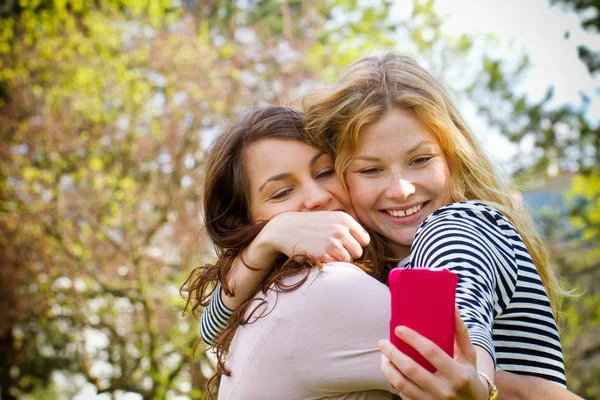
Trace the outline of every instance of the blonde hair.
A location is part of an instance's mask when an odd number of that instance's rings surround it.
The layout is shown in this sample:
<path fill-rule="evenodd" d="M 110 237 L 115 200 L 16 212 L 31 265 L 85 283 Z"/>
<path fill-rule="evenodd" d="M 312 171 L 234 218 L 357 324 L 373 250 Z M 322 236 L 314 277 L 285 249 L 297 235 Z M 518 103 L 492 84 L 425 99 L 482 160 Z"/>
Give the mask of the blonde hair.
<path fill-rule="evenodd" d="M 344 173 L 356 149 L 360 132 L 363 126 L 376 121 L 392 108 L 400 108 L 410 111 L 434 136 L 443 150 L 451 172 L 451 199 L 456 202 L 478 200 L 500 211 L 512 222 L 523 239 L 547 291 L 554 314 L 558 318 L 563 291 L 556 273 L 550 263 L 548 253 L 534 227 L 531 217 L 520 202 L 513 197 L 514 191 L 502 182 L 490 161 L 480 147 L 442 85 L 411 58 L 388 53 L 382 57 L 366 57 L 355 62 L 337 84 L 310 93 L 304 98 L 305 128 L 312 143 L 336 156 L 336 169 L 341 181 L 345 183 Z"/>

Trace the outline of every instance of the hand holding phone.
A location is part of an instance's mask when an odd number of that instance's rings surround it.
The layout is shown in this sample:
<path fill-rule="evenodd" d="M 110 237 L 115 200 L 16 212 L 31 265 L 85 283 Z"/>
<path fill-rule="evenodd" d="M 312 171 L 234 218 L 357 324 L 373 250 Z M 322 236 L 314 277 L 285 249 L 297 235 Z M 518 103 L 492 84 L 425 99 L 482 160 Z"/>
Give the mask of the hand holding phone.
<path fill-rule="evenodd" d="M 435 343 L 449 355 L 453 358 L 454 348 L 455 320 L 455 304 L 457 276 L 448 270 L 412 269 L 395 268 L 390 272 L 388 280 L 391 296 L 390 341 L 401 351 L 410 357 L 432 373 L 436 371 L 435 367 L 424 358 L 421 354 L 398 338 L 394 333 L 394 329 L 400 325 L 409 327 Z"/>

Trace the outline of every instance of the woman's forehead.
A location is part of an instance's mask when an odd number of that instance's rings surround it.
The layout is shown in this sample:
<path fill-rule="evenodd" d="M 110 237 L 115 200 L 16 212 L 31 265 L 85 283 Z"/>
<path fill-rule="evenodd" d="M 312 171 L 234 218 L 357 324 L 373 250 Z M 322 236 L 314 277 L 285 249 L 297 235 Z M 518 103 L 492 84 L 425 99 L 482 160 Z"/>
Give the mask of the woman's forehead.
<path fill-rule="evenodd" d="M 244 158 L 244 165 L 250 180 L 254 182 L 267 179 L 273 175 L 284 174 L 295 174 L 309 169 L 314 158 L 323 152 L 317 148 L 313 147 L 302 141 L 285 139 L 264 139 L 251 144 L 245 151 Z"/>

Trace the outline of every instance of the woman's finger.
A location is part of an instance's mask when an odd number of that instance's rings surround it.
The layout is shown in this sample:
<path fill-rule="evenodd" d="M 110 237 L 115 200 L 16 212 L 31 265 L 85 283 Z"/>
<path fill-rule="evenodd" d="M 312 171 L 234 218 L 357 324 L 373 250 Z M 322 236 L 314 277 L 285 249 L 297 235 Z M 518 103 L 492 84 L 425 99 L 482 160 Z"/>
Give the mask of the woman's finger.
<path fill-rule="evenodd" d="M 454 360 L 443 350 L 436 344 L 427 338 L 415 331 L 405 326 L 398 326 L 395 330 L 395 334 L 408 345 L 412 347 L 428 361 L 443 375 L 448 376 L 452 373 L 452 369 Z"/>
<path fill-rule="evenodd" d="M 355 259 L 358 259 L 362 255 L 363 249 L 354 237 L 353 237 L 347 232 L 339 237 L 327 239 L 328 243 L 327 242 L 323 248 L 324 254 L 316 257 L 321 261 L 326 263 L 325 258 L 329 257 L 328 262 L 336 261 L 345 262 L 351 262 Z M 316 256 L 315 252 L 311 253 Z"/>
<path fill-rule="evenodd" d="M 455 316 L 456 332 L 455 341 L 462 356 L 467 362 L 473 365 L 477 364 L 476 363 L 476 352 L 475 348 L 470 340 L 468 330 L 465 324 L 460 315 L 460 311 L 456 307 Z"/>
<path fill-rule="evenodd" d="M 417 399 L 426 399 L 430 397 L 429 395 L 403 375 L 391 361 L 384 355 L 382 358 L 381 371 L 392 386 L 400 395 L 404 399 L 408 399 L 412 398 Z"/>
<path fill-rule="evenodd" d="M 357 221 L 352 218 L 348 222 L 349 229 L 352 236 L 356 239 L 360 246 L 365 247 L 370 243 L 370 237 L 366 230 L 360 225 Z"/>
<path fill-rule="evenodd" d="M 345 252 L 349 253 L 352 259 L 356 259 L 360 258 L 363 253 L 363 249 L 361 245 L 357 240 L 357 239 L 349 234 L 348 237 L 343 240 L 341 244 L 343 247 Z"/>
<path fill-rule="evenodd" d="M 328 250 L 325 258 L 328 258 L 326 262 L 333 262 L 337 261 L 344 262 L 352 262 L 353 258 L 346 250 L 345 248 L 341 247 L 333 247 Z M 322 263 L 325 260 L 321 259 Z"/>
<path fill-rule="evenodd" d="M 383 340 L 379 342 L 379 347 L 383 353 L 403 376 L 416 386 L 423 389 L 429 393 L 437 393 L 440 389 L 436 376 L 429 372 L 410 357 L 402 352 L 388 340 Z"/>
<path fill-rule="evenodd" d="M 317 257 L 319 261 L 323 263 L 326 263 L 330 262 L 335 261 L 332 256 L 329 253 L 325 253 L 319 257 Z"/>

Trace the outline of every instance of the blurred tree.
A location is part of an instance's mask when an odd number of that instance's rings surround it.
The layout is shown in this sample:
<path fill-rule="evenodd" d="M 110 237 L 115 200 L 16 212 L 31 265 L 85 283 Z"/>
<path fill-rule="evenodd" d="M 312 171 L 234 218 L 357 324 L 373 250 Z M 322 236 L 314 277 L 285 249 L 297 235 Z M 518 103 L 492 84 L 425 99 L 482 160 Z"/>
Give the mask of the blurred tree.
<path fill-rule="evenodd" d="M 183 266 L 192 262 L 194 234 L 198 229 L 193 205 L 198 191 L 191 183 L 200 173 L 186 166 L 196 161 L 198 134 L 184 134 L 193 128 L 183 124 L 185 109 L 174 110 L 172 120 L 161 121 L 158 109 L 149 102 L 164 93 L 166 79 L 147 65 L 160 19 L 172 17 L 167 2 L 139 1 L 74 2 L 34 1 L 13 3 L 13 9 L 3 9 L 0 46 L 2 110 L 2 226 L 2 292 L 10 303 L 3 309 L 1 378 L 2 398 L 15 398 L 46 384 L 54 371 L 67 371 L 69 382 L 78 373 L 101 392 L 130 391 L 141 393 L 147 398 L 163 396 L 189 362 L 190 354 L 180 352 L 195 339 L 187 324 L 176 319 L 178 282 L 182 277 Z M 76 394 L 78 384 L 67 388 Z"/>
<path fill-rule="evenodd" d="M 600 98 L 600 86 L 595 91 L 596 98 L 583 98 L 584 107 L 576 113 L 568 112 L 578 120 L 577 125 L 568 124 L 571 131 L 579 129 L 581 138 L 587 141 L 578 173 L 574 178 L 572 186 L 567 195 L 569 210 L 570 231 L 562 235 L 563 241 L 555 246 L 554 251 L 558 263 L 567 277 L 570 286 L 579 289 L 579 296 L 568 298 L 565 304 L 565 311 L 567 326 L 564 342 L 566 346 L 570 387 L 586 399 L 600 399 L 600 283 L 600 214 L 600 121 L 588 121 L 585 110 L 590 104 Z M 592 34 L 600 35 L 600 1 L 560 0 L 553 3 L 562 4 L 568 10 L 573 10 L 580 14 L 582 19 L 582 27 Z M 600 72 L 600 51 L 595 51 L 584 46 L 578 46 L 579 58 L 587 67 L 592 76 L 597 76 Z M 561 155 L 559 150 L 556 155 Z"/>
<path fill-rule="evenodd" d="M 555 105 L 551 86 L 541 101 L 534 101 L 516 89 L 521 81 L 526 78 L 530 63 L 525 54 L 518 61 L 486 56 L 480 78 L 470 89 L 471 96 L 477 99 L 478 108 L 491 124 L 513 142 L 533 147 L 533 151 L 521 152 L 516 156 L 516 164 L 520 169 L 516 177 L 525 191 L 536 190 L 540 183 L 554 179 L 565 172 L 574 173 L 573 186 L 566 195 L 568 210 L 566 215 L 551 215 L 546 220 L 545 232 L 554 258 L 566 280 L 566 286 L 581 294 L 566 299 L 564 310 L 566 324 L 563 339 L 567 364 L 568 382 L 571 389 L 587 399 L 600 399 L 600 313 L 600 287 L 597 283 L 600 275 L 600 123 L 590 119 L 588 110 L 600 97 L 600 88 L 590 88 L 591 95 L 582 93 L 580 105 Z M 551 4 L 560 4 L 567 11 L 575 11 L 581 15 L 583 28 L 595 35 L 600 34 L 600 1 L 551 0 Z M 578 50 L 580 58 L 592 76 L 598 75 L 600 52 L 580 46 Z M 562 218 L 570 223 L 559 223 Z M 569 40 L 568 32 L 564 37 Z"/>
<path fill-rule="evenodd" d="M 571 235 L 576 239 L 556 247 L 555 252 L 558 263 L 564 270 L 570 285 L 578 291 L 578 296 L 566 299 L 565 314 L 567 318 L 567 330 L 564 339 L 568 351 L 570 387 L 587 399 L 600 399 L 600 230 L 600 174 L 597 170 L 589 173 L 575 176 L 573 184 L 567 195 L 571 209 L 569 220 L 574 231 Z"/>

